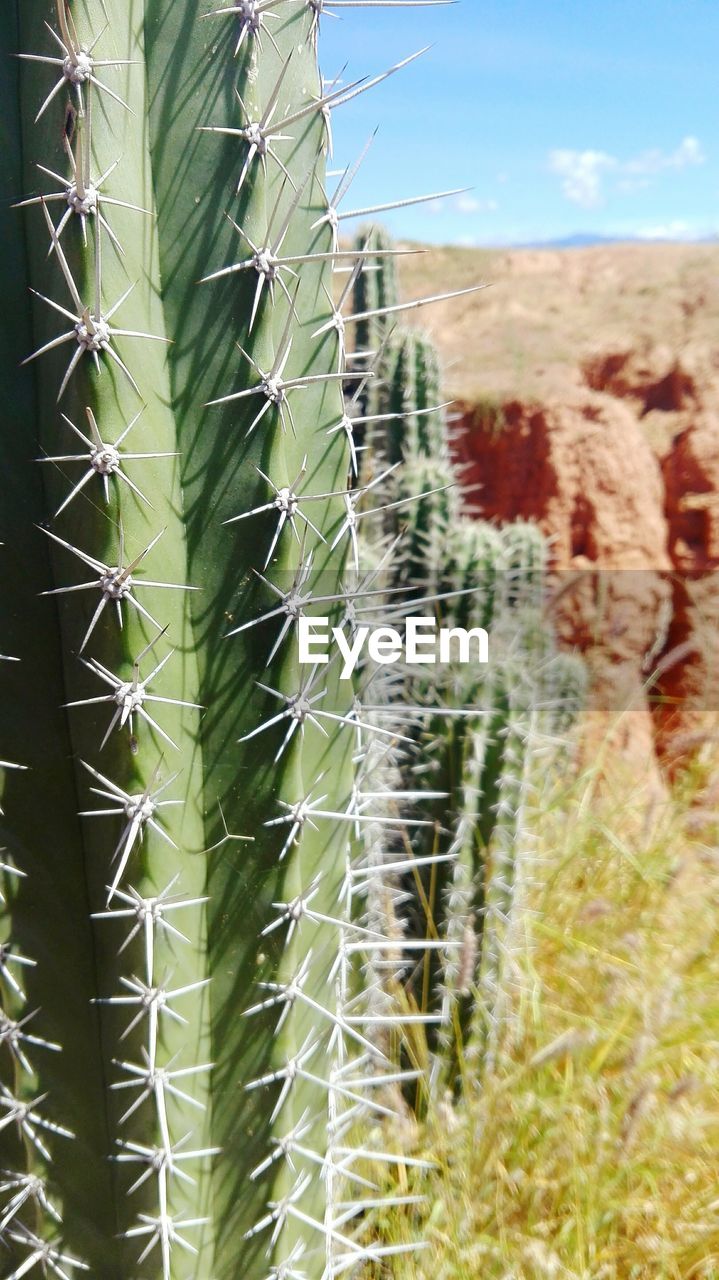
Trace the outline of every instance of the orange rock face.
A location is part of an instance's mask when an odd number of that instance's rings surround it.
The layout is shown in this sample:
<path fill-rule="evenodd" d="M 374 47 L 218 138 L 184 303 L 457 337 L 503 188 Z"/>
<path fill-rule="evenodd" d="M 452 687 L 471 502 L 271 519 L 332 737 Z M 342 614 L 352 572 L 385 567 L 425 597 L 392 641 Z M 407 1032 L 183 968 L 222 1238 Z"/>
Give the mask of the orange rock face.
<path fill-rule="evenodd" d="M 646 690 L 648 657 L 663 647 L 669 611 L 670 587 L 662 572 L 670 569 L 661 469 L 631 409 L 610 395 L 592 390 L 574 393 L 569 400 L 528 406 L 515 401 L 501 406 L 501 426 L 478 420 L 466 409 L 456 440 L 457 455 L 482 517 L 503 522 L 516 516 L 536 521 L 550 541 L 551 585 L 556 623 L 561 642 L 583 652 L 589 668 L 592 694 L 591 732 L 584 739 L 589 755 L 610 736 L 612 750 L 619 749 L 622 759 L 645 769 L 653 789 L 660 787 L 654 761 L 652 722 Z"/>
<path fill-rule="evenodd" d="M 495 422 L 478 419 L 471 407 L 463 410 L 461 430 L 456 433 L 455 445 L 457 460 L 466 466 L 462 477 L 472 489 L 472 499 L 485 519 L 505 520 L 520 517 L 536 521 L 552 541 L 552 563 L 559 571 L 586 566 L 588 562 L 602 568 L 629 570 L 669 570 L 661 469 L 631 409 L 608 394 L 574 392 L 566 399 L 536 404 L 504 403 Z"/>
<path fill-rule="evenodd" d="M 585 654 L 592 683 L 592 742 L 607 733 L 624 758 L 645 765 L 652 785 L 657 784 L 653 745 L 657 733 L 660 752 L 674 756 L 690 753 L 702 738 L 707 712 L 719 707 L 719 416 L 700 402 L 695 374 L 660 348 L 649 360 L 622 351 L 590 357 L 583 368 L 591 389 L 573 388 L 567 398 L 535 403 L 508 401 L 492 409 L 464 407 L 454 446 L 474 507 L 483 518 L 503 522 L 518 517 L 536 521 L 550 540 L 553 597 L 560 640 Z M 660 465 L 641 423 L 641 416 L 655 411 L 684 414 L 690 423 L 674 437 Z"/>
<path fill-rule="evenodd" d="M 719 413 L 705 403 L 691 424 L 676 437 L 663 462 L 671 560 L 676 571 L 673 580 L 673 613 L 659 685 L 665 700 L 656 713 L 660 750 L 674 757 L 690 757 L 705 746 L 716 747 L 716 712 L 719 707 Z"/>

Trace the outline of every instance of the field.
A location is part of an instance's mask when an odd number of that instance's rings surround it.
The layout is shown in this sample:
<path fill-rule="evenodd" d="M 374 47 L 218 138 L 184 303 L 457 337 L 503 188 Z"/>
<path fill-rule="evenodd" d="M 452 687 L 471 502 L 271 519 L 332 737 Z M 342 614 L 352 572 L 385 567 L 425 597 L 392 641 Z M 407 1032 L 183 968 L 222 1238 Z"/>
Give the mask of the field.
<path fill-rule="evenodd" d="M 539 841 L 533 915 L 514 993 L 514 1029 L 492 1076 L 479 1088 L 467 1081 L 469 1102 L 455 1107 L 448 1098 L 423 1125 L 404 1128 L 396 1135 L 407 1151 L 436 1161 L 425 1210 L 381 1223 L 389 1240 L 423 1238 L 425 1250 L 393 1272 L 404 1280 L 541 1280 L 695 1280 L 719 1275 L 719 1196 L 716 1179 L 716 1152 L 719 1139 L 719 975 L 716 822 L 704 817 L 700 831 L 693 804 L 698 778 L 689 779 L 649 821 L 644 801 L 627 788 L 610 795 L 586 774 L 548 801 L 537 821 Z"/>

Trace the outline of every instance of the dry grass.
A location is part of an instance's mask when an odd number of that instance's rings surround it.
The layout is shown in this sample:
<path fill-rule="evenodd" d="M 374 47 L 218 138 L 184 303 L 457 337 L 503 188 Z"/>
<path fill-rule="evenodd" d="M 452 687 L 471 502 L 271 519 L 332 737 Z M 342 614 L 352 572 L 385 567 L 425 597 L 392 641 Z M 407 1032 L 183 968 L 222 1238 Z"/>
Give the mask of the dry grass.
<path fill-rule="evenodd" d="M 426 1248 L 412 1260 L 399 1258 L 385 1273 L 406 1280 L 565 1280 L 704 1280 L 719 1276 L 719 1093 L 719 861 L 711 833 L 687 836 L 691 786 L 672 800 L 647 838 L 642 808 L 599 794 L 585 778 L 540 817 L 541 872 L 534 896 L 533 949 L 524 959 L 516 1008 L 516 1028 L 494 1077 L 457 1110 L 446 1104 L 406 1142 L 414 1154 L 429 1154 L 438 1162 L 425 1212 L 397 1211 L 378 1225 L 390 1240 L 424 1239 Z"/>

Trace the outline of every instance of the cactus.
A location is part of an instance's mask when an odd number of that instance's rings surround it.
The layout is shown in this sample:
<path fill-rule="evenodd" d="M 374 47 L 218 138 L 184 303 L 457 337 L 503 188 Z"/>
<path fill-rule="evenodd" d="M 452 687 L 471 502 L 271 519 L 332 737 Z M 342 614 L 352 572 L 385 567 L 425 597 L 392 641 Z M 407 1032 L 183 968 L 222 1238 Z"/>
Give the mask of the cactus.
<path fill-rule="evenodd" d="M 356 323 L 355 338 L 355 350 L 367 353 L 368 358 L 382 351 L 392 327 L 392 312 L 387 309 L 399 306 L 399 283 L 394 260 L 387 257 L 384 261 L 372 256 L 357 274 L 354 284 L 353 296 L 356 314 L 361 317 Z M 391 237 L 379 226 L 364 226 L 353 241 L 357 252 L 389 250 L 392 244 Z M 365 392 L 364 409 L 366 413 L 377 412 L 378 400 L 375 388 L 380 379 L 376 379 L 369 383 Z"/>
<path fill-rule="evenodd" d="M 399 416 L 391 421 L 386 435 L 388 461 L 393 464 L 407 457 L 433 458 L 438 461 L 449 462 L 449 456 L 446 417 L 446 406 L 441 403 L 442 392 L 439 359 L 436 348 L 428 336 L 418 331 L 408 329 L 395 335 L 391 350 L 392 367 L 391 380 L 386 392 L 387 410 Z"/>
<path fill-rule="evenodd" d="M 313 614 L 337 625 L 395 616 L 400 597 L 432 600 L 445 618 L 525 617 L 528 636 L 536 625 L 537 561 L 512 542 L 510 575 L 497 570 L 494 533 L 461 518 L 434 352 L 425 338 L 390 336 L 395 316 L 411 307 L 390 286 L 395 248 L 375 232 L 350 250 L 339 245 L 340 220 L 397 206 L 339 211 L 357 166 L 327 194 L 332 113 L 418 55 L 369 80 L 324 86 L 316 51 L 324 0 L 240 0 L 198 14 L 195 0 L 103 0 L 101 19 L 91 0 L 14 0 L 2 29 L 4 172 L 2 284 L 7 308 L 0 362 L 6 417 L 0 440 L 7 485 L 0 518 L 2 818 L 0 844 L 0 1232 L 10 1280 L 35 1272 L 68 1277 L 88 1270 L 111 1280 L 293 1276 L 324 1280 L 408 1249 L 371 1240 L 366 1211 L 381 1199 L 393 1163 L 425 1166 L 395 1152 L 382 1127 L 420 1076 L 405 1042 L 416 1025 L 444 1027 L 452 937 L 427 939 L 415 925 L 427 898 L 413 899 L 418 869 L 451 902 L 452 866 L 468 868 L 474 893 L 490 833 L 522 811 L 523 779 L 510 791 L 522 751 L 524 703 L 508 718 L 508 690 L 443 671 L 435 688 L 368 667 L 356 688 L 335 663 L 301 663 L 296 622 Z M 431 1009 L 408 1001 L 415 965 L 438 978 Z M 430 742 L 430 768 L 416 772 L 416 744 Z M 400 468 L 377 443 L 387 423 Z M 417 1198 L 389 1191 L 387 1206 Z M 336 0 L 375 9 L 383 0 Z M 345 271 L 338 303 L 332 275 Z M 373 450 L 357 453 L 364 429 Z"/>
<path fill-rule="evenodd" d="M 399 540 L 388 581 L 387 606 L 398 591 L 397 617 L 422 604 L 431 605 L 443 625 L 491 631 L 491 662 L 484 670 L 447 664 L 418 672 L 407 669 L 403 683 L 391 693 L 383 722 L 387 724 L 394 708 L 397 725 L 413 726 L 414 750 L 407 751 L 399 771 L 399 787 L 424 790 L 423 817 L 434 816 L 434 826 L 415 828 L 413 846 L 423 885 L 419 901 L 408 882 L 395 887 L 406 894 L 402 914 L 406 930 L 417 938 L 434 930 L 437 950 L 426 955 L 422 975 L 415 974 L 412 989 L 422 1006 L 429 988 L 431 1008 L 440 1010 L 430 1042 L 438 1050 L 431 1075 L 436 1086 L 455 1088 L 461 1078 L 478 1080 L 494 1065 L 510 1019 L 509 989 L 518 989 L 513 963 L 526 941 L 528 881 L 532 874 L 530 806 L 547 752 L 571 726 L 581 699 L 581 678 L 574 656 L 557 654 L 542 610 L 547 544 L 536 526 L 518 521 L 500 531 L 462 515 L 460 478 L 451 458 L 448 423 L 436 350 L 426 334 L 402 329 L 373 336 L 384 341 L 385 380 L 378 386 L 366 470 L 369 477 L 377 454 L 382 458 L 383 537 Z M 366 289 L 390 288 L 373 273 L 364 291 L 359 272 L 355 309 L 367 306 Z M 393 275 L 391 259 L 379 267 L 380 276 Z M 374 233 L 385 250 L 391 241 Z"/>
<path fill-rule="evenodd" d="M 345 317 L 332 301 L 332 270 L 341 263 L 360 279 L 392 258 L 389 246 L 338 247 L 339 197 L 325 195 L 329 113 L 384 77 L 326 89 L 319 76 L 316 47 L 323 0 L 243 0 L 200 13 L 190 0 L 60 0 L 13 0 L 2 29 L 2 112 L 8 188 L 2 202 L 4 323 L 0 376 L 7 414 L 0 441 L 8 484 L 1 515 L 2 652 L 21 661 L 3 664 L 0 736 L 3 775 L 0 1054 L 0 1234 L 12 1280 L 35 1271 L 62 1276 L 88 1270 L 104 1277 L 332 1276 L 392 1254 L 365 1236 L 367 1118 L 392 1114 L 382 1094 L 413 1077 L 388 1052 L 406 1017 L 368 976 L 387 922 L 372 841 L 406 819 L 383 811 L 384 786 L 354 770 L 394 734 L 359 710 L 335 663 L 310 672 L 299 663 L 294 622 L 304 611 L 340 621 L 358 594 L 348 586 L 362 490 L 346 491 L 355 452 L 352 398 L 370 384 L 366 368 L 346 368 Z"/>

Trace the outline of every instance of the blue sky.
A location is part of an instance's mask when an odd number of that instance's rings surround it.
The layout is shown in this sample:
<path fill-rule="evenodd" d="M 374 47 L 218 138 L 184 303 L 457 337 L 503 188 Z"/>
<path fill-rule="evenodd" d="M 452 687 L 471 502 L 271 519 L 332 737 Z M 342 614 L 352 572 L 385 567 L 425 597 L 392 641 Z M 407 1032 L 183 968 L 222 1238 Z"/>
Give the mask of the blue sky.
<path fill-rule="evenodd" d="M 719 232 L 718 93 L 719 0 L 464 0 L 455 6 L 412 10 L 343 10 L 341 19 L 323 18 L 321 49 L 324 75 L 333 77 L 346 62 L 345 79 L 379 71 L 424 45 L 433 46 L 423 58 L 335 114 L 335 160 L 343 165 L 355 157 L 378 124 L 380 131 L 343 207 L 348 208 L 439 189 L 472 186 L 468 195 L 385 218 L 397 234 L 438 243 L 501 244 L 560 238 L 577 232 L 691 239 Z"/>

